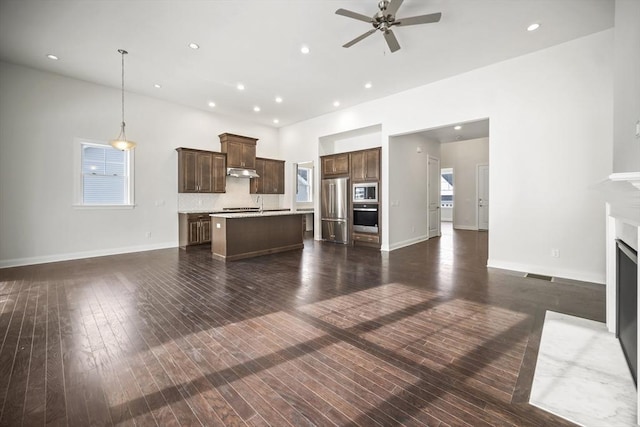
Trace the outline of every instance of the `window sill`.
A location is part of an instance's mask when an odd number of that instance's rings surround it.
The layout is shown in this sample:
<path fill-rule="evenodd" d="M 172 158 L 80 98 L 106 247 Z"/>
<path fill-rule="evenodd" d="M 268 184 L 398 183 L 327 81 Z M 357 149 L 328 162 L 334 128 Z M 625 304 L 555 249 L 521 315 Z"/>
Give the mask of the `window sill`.
<path fill-rule="evenodd" d="M 135 204 L 119 205 L 79 205 L 77 204 L 72 206 L 74 209 L 87 210 L 123 210 L 134 209 L 136 205 Z"/>

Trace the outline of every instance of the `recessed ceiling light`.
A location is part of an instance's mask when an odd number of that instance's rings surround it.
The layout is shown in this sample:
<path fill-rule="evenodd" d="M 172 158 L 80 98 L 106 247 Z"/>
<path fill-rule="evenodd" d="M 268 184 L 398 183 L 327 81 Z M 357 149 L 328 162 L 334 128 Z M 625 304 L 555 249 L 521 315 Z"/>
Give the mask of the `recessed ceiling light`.
<path fill-rule="evenodd" d="M 453 128 L 456 130 L 460 130 L 462 127 L 461 125 L 457 125 Z"/>
<path fill-rule="evenodd" d="M 367 89 L 370 89 L 372 87 L 372 83 L 370 82 L 366 82 L 368 83 L 365 83 L 364 87 Z"/>
<path fill-rule="evenodd" d="M 59 57 L 53 54 L 48 54 L 45 56 L 49 59 L 54 60 L 58 60 L 59 58 Z"/>
<path fill-rule="evenodd" d="M 214 107 L 216 106 L 215 102 L 211 101 L 209 101 L 208 104 L 209 107 Z"/>
<path fill-rule="evenodd" d="M 282 103 L 283 101 L 284 100 L 280 97 L 278 95 L 275 99 L 275 102 L 278 103 Z"/>
<path fill-rule="evenodd" d="M 158 89 L 162 87 L 160 84 L 154 84 L 154 87 Z"/>
<path fill-rule="evenodd" d="M 305 54 L 309 54 L 310 52 L 310 50 L 308 46 L 304 45 L 300 48 L 301 53 Z"/>
<path fill-rule="evenodd" d="M 261 110 L 259 106 L 254 106 L 253 109 L 254 112 L 260 112 Z"/>
<path fill-rule="evenodd" d="M 340 106 L 340 102 L 338 101 L 334 101 L 333 104 L 334 107 L 336 107 Z"/>
<path fill-rule="evenodd" d="M 190 42 L 188 46 L 192 49 L 196 50 L 199 49 L 200 46 L 197 44 L 192 42 L 191 44 Z"/>
<path fill-rule="evenodd" d="M 541 24 L 539 23 L 533 23 L 527 27 L 527 31 L 531 32 L 536 30 L 539 29 Z"/>
<path fill-rule="evenodd" d="M 279 122 L 279 120 L 277 119 L 273 119 L 273 123 L 276 124 L 280 123 Z"/>
<path fill-rule="evenodd" d="M 245 90 L 245 88 L 244 84 L 240 83 L 237 84 L 237 89 L 241 91 Z"/>

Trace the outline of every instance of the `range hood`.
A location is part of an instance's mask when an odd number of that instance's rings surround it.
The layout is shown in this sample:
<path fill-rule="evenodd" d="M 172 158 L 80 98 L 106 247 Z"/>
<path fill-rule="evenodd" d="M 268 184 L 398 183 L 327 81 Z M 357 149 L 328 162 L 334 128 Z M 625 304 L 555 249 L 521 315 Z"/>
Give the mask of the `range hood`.
<path fill-rule="evenodd" d="M 227 175 L 230 176 L 241 178 L 258 178 L 259 176 L 256 171 L 252 169 L 234 168 L 227 168 Z"/>

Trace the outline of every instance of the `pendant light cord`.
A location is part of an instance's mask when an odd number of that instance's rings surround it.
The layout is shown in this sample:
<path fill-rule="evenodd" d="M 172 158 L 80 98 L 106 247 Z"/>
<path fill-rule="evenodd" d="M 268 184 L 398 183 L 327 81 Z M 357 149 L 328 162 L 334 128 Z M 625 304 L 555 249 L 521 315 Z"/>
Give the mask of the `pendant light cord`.
<path fill-rule="evenodd" d="M 122 122 L 124 128 L 124 76 L 124 56 L 126 52 L 126 51 L 121 49 L 120 51 L 122 60 L 122 72 L 121 87 L 122 115 Z"/>
<path fill-rule="evenodd" d="M 128 54 L 127 50 L 122 49 L 118 49 L 118 52 L 121 53 L 121 68 L 122 72 L 121 77 L 121 92 L 122 114 L 122 132 L 124 137 L 124 133 L 125 121 L 124 119 L 125 115 L 124 109 L 125 111 L 124 92 L 124 78 L 125 74 L 124 63 L 124 55 Z M 127 138 L 122 138 L 125 139 Z"/>

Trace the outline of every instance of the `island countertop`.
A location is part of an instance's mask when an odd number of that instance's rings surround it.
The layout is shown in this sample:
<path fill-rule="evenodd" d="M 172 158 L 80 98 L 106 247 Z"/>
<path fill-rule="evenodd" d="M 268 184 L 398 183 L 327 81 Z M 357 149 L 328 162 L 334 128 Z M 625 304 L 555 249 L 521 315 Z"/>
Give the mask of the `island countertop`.
<path fill-rule="evenodd" d="M 231 219 L 238 218 L 254 218 L 276 216 L 299 215 L 303 215 L 309 212 L 304 212 L 285 210 L 280 210 L 268 211 L 267 210 L 260 212 L 249 212 L 227 213 L 211 213 L 210 217 Z"/>

